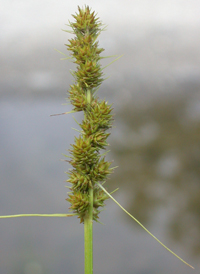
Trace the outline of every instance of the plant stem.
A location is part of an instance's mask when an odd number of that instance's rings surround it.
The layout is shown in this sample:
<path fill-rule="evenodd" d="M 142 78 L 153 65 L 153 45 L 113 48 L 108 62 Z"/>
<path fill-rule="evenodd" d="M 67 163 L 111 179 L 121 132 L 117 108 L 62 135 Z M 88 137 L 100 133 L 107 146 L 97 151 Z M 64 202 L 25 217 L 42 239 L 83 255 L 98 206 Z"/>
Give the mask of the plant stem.
<path fill-rule="evenodd" d="M 76 34 L 75 38 L 69 39 L 69 44 L 65 44 L 71 53 L 73 62 L 78 65 L 76 71 L 71 72 L 75 79 L 74 84 L 70 86 L 68 99 L 74 107 L 70 113 L 84 111 L 84 119 L 80 125 L 81 129 L 79 137 L 75 137 L 75 141 L 69 150 L 71 155 L 69 162 L 73 168 L 68 171 L 69 177 L 67 182 L 71 183 L 70 192 L 66 200 L 71 203 L 70 210 L 80 218 L 80 223 L 84 223 L 85 251 L 85 274 L 93 274 L 93 220 L 98 222 L 98 216 L 100 212 L 99 207 L 104 207 L 104 201 L 108 199 L 102 190 L 97 187 L 96 182 L 104 182 L 107 177 L 113 170 L 110 168 L 111 162 L 105 161 L 105 156 L 100 154 L 100 150 L 104 149 L 108 146 L 107 139 L 110 134 L 105 132 L 112 127 L 113 115 L 111 114 L 112 110 L 112 106 L 108 104 L 105 100 L 101 100 L 95 95 L 98 88 L 104 80 L 100 60 L 103 58 L 99 56 L 105 49 L 99 48 L 97 38 L 102 30 L 102 24 L 96 16 L 95 11 L 92 12 L 88 6 L 82 9 L 78 7 L 79 12 L 72 16 L 76 22 L 69 22 L 72 29 L 71 33 Z"/>
<path fill-rule="evenodd" d="M 90 188 L 89 191 L 89 201 L 88 214 L 85 216 L 84 221 L 84 229 L 85 247 L 85 274 L 93 274 L 93 188 Z M 87 103 L 90 104 L 91 102 L 91 91 L 88 89 L 86 92 Z M 85 120 L 86 118 L 86 112 L 85 114 Z"/>
<path fill-rule="evenodd" d="M 85 247 L 85 274 L 93 274 L 93 190 L 94 189 L 90 188 L 89 193 L 89 200 L 90 204 L 89 206 L 88 213 L 84 219 L 84 229 Z"/>

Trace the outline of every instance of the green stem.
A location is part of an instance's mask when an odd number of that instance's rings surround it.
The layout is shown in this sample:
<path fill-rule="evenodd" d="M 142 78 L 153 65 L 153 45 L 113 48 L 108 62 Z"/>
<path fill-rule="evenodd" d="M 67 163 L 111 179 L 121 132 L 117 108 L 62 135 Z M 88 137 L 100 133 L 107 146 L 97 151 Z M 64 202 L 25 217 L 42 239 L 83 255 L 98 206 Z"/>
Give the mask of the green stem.
<path fill-rule="evenodd" d="M 9 218 L 24 217 L 69 217 L 77 215 L 75 214 L 71 214 L 59 213 L 57 214 L 22 214 L 10 215 L 0 216 L 0 218 Z"/>
<path fill-rule="evenodd" d="M 86 97 L 88 105 L 89 104 L 91 103 L 92 95 L 91 96 L 91 91 L 88 89 L 86 92 Z"/>
<path fill-rule="evenodd" d="M 93 188 L 90 188 L 89 191 L 89 205 L 88 212 L 84 219 L 84 229 L 85 247 L 85 274 L 93 274 Z M 87 103 L 90 104 L 92 98 L 91 91 L 88 89 L 86 92 Z M 85 120 L 86 118 L 86 112 L 85 114 Z"/>
<path fill-rule="evenodd" d="M 88 213 L 84 220 L 84 228 L 85 246 L 85 274 L 93 274 L 93 190 L 94 189 L 90 188 L 89 193 L 89 200 L 90 204 L 89 206 Z"/>

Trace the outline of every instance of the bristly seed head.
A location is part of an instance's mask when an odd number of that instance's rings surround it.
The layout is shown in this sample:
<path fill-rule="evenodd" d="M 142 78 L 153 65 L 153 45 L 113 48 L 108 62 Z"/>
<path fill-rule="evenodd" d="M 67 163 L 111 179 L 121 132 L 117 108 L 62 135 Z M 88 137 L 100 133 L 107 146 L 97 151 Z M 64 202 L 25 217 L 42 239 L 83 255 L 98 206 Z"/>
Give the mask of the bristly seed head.
<path fill-rule="evenodd" d="M 71 52 L 74 62 L 77 66 L 76 71 L 72 74 L 75 79 L 75 83 L 70 86 L 68 98 L 73 106 L 73 111 L 84 111 L 84 119 L 80 125 L 82 129 L 82 134 L 75 138 L 75 142 L 69 151 L 71 155 L 69 162 L 74 168 L 68 172 L 69 178 L 67 181 L 71 184 L 69 197 L 66 199 L 71 205 L 70 210 L 76 213 L 80 219 L 80 222 L 84 222 L 84 218 L 88 211 L 89 203 L 89 190 L 93 188 L 93 220 L 97 221 L 100 211 L 98 208 L 104 206 L 104 201 L 109 198 L 103 191 L 96 186 L 96 182 L 102 182 L 106 180 L 108 175 L 114 170 L 110 168 L 111 162 L 107 162 L 100 154 L 100 150 L 104 149 L 108 146 L 107 139 L 110 134 L 105 132 L 112 127 L 113 118 L 112 111 L 112 106 L 105 101 L 101 101 L 94 94 L 94 93 L 103 80 L 103 75 L 100 63 L 101 58 L 100 54 L 105 50 L 98 47 L 98 43 L 97 38 L 102 30 L 102 25 L 95 13 L 90 10 L 88 6 L 82 9 L 78 7 L 78 13 L 74 16 L 75 22 L 70 22 L 75 37 L 68 40 L 67 49 Z M 88 102 L 87 92 L 91 93 Z"/>

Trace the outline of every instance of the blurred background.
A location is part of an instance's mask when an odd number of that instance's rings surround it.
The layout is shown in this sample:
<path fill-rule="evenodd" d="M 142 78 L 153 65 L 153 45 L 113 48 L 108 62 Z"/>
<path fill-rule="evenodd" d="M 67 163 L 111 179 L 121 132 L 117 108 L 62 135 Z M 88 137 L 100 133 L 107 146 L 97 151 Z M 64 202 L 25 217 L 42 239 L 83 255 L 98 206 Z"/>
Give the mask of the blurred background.
<path fill-rule="evenodd" d="M 96 11 L 102 22 L 109 26 L 99 37 L 99 46 L 105 48 L 104 56 L 125 55 L 105 70 L 106 77 L 111 76 L 101 85 L 98 95 L 114 105 L 115 123 L 109 142 L 111 151 L 108 156 L 118 167 L 106 185 L 110 191 L 120 188 L 114 195 L 117 200 L 173 251 L 194 266 L 196 270 L 191 270 L 163 248 L 109 199 L 106 210 L 101 213 L 100 220 L 106 225 L 94 224 L 94 273 L 136 274 L 199 273 L 200 263 L 200 126 L 200 38 L 199 34 L 200 22 L 200 2 L 195 0 L 142 0 L 78 1 L 0 0 L 0 72 L 0 174 L 1 178 L 0 191 L 0 215 L 24 213 L 64 213 L 68 211 L 66 180 L 69 165 L 61 160 L 78 132 L 71 128 L 79 128 L 70 114 L 50 118 L 51 114 L 71 111 L 70 105 L 64 105 L 67 91 L 73 80 L 69 70 L 76 67 L 69 61 L 59 61 L 62 56 L 55 49 L 68 54 L 64 45 L 71 36 L 60 29 L 67 29 L 68 20 L 74 21 L 71 15 L 76 13 L 78 4 L 82 7 L 85 3 Z M 0 274 L 27 274 L 84 273 L 84 244 L 83 225 L 75 218 L 33 218 L 0 219 Z M 83 119 L 81 114 L 74 114 L 77 120 Z M 108 64 L 113 59 L 107 59 L 102 64 Z"/>

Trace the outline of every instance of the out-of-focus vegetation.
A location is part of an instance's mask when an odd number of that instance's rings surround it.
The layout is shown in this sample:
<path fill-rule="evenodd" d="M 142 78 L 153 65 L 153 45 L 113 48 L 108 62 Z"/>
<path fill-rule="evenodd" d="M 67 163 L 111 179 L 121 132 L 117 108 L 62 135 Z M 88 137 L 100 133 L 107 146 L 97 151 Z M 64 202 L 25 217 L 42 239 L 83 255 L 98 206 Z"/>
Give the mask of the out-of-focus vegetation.
<path fill-rule="evenodd" d="M 160 214 L 162 219 L 166 218 L 166 228 L 173 240 L 182 242 L 196 255 L 200 253 L 200 148 L 200 98 L 198 92 L 193 96 L 190 94 L 173 97 L 169 99 L 158 100 L 155 104 L 142 108 L 128 104 L 116 115 L 122 120 L 117 126 L 116 131 L 115 145 L 113 146 L 115 162 L 120 168 L 117 169 L 113 177 L 113 183 L 122 188 L 127 190 L 127 205 L 129 211 L 144 224 L 146 224 L 151 221 L 154 214 Z"/>

